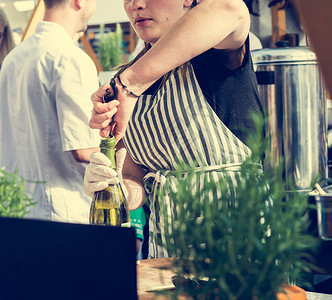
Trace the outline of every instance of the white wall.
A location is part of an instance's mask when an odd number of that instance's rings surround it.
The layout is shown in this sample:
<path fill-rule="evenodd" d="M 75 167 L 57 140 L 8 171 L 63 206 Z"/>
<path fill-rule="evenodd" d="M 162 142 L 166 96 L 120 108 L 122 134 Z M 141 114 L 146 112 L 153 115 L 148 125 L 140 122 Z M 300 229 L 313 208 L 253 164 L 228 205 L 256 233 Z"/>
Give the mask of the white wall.
<path fill-rule="evenodd" d="M 103 24 L 116 23 L 127 22 L 128 20 L 127 16 L 123 7 L 123 0 L 97 0 L 97 8 L 95 12 L 90 19 L 88 23 L 88 25 L 96 25 Z"/>

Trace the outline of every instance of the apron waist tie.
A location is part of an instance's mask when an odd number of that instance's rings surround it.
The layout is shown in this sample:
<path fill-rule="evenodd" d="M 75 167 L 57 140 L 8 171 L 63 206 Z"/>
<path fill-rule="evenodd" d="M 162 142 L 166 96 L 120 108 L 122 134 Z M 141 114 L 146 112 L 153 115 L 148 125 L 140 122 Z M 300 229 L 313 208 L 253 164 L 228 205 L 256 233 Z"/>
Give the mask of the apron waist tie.
<path fill-rule="evenodd" d="M 242 164 L 243 163 L 231 163 L 227 164 L 223 164 L 210 166 L 202 166 L 194 168 L 190 171 L 195 173 L 202 172 L 208 172 L 219 171 L 234 172 L 239 171 Z M 160 184 L 162 186 L 165 184 L 167 175 L 168 175 L 174 172 L 170 170 L 160 170 L 156 172 L 150 172 L 145 175 L 143 179 L 143 182 L 153 182 L 153 186 L 152 187 L 154 188 L 156 184 Z M 258 171 L 262 171 L 262 165 L 258 163 L 252 163 L 252 165 L 256 166 Z M 183 176 L 184 175 L 189 173 L 190 172 L 187 171 L 183 172 Z M 150 188 L 148 186 L 148 194 L 149 194 L 153 191 L 149 192 Z"/>

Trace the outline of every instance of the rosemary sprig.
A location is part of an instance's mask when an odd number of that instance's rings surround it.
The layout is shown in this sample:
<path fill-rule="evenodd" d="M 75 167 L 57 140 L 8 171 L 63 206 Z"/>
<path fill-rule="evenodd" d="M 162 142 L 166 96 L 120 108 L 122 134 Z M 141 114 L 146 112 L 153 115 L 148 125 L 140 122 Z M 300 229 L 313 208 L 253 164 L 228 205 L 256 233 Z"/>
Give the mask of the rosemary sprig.
<path fill-rule="evenodd" d="M 18 177 L 17 172 L 11 173 L 0 168 L 0 216 L 5 217 L 18 217 L 22 218 L 25 217 L 28 211 L 28 208 L 34 205 L 32 198 L 28 196 L 25 190 L 25 179 Z"/>
<path fill-rule="evenodd" d="M 168 253 L 175 258 L 174 269 L 178 276 L 199 284 L 184 284 L 176 287 L 174 298 L 179 294 L 184 292 L 196 299 L 210 299 L 249 300 L 253 299 L 266 300 L 276 299 L 276 293 L 281 290 L 286 283 L 299 284 L 302 274 L 307 271 L 311 265 L 310 254 L 318 243 L 316 238 L 306 233 L 309 222 L 306 216 L 308 205 L 306 196 L 292 189 L 292 184 L 284 181 L 282 162 L 272 170 L 261 172 L 257 171 L 257 162 L 266 148 L 267 139 L 258 131 L 252 149 L 254 155 L 241 165 L 234 182 L 225 171 L 217 182 L 204 175 L 204 185 L 199 185 L 198 179 L 201 175 L 189 166 L 180 165 L 169 182 L 161 192 L 159 200 L 163 217 Z M 162 195 L 169 194 L 173 213 L 170 219 L 163 204 Z M 255 117 L 257 128 L 262 128 L 262 121 Z M 170 187 L 175 181 L 176 191 Z"/>

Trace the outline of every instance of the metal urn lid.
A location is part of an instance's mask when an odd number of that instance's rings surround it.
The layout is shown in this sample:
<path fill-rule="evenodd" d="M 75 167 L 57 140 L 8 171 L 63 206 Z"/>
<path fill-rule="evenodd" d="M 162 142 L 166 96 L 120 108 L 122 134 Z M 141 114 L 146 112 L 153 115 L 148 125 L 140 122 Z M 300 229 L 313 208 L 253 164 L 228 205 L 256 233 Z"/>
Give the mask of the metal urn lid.
<path fill-rule="evenodd" d="M 275 64 L 296 63 L 316 63 L 317 59 L 316 54 L 308 47 L 299 46 L 295 47 L 289 47 L 287 43 L 279 42 L 276 48 L 265 48 L 257 50 L 252 51 L 252 57 L 254 64 Z"/>

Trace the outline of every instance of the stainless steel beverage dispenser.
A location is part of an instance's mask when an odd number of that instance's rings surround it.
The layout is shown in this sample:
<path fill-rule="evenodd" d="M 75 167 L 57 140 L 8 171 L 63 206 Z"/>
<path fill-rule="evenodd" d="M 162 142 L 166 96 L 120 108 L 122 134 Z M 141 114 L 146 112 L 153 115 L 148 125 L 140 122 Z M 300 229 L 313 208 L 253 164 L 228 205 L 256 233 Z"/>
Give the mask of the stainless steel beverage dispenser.
<path fill-rule="evenodd" d="M 284 159 L 286 180 L 290 180 L 298 191 L 308 191 L 313 182 L 327 177 L 328 171 L 327 142 L 327 113 L 325 89 L 320 73 L 315 53 L 307 47 L 289 47 L 285 43 L 282 47 L 261 49 L 252 52 L 259 88 L 260 95 L 268 121 L 266 131 L 272 140 L 267 153 L 272 159 L 269 167 L 279 163 L 282 155 Z"/>

